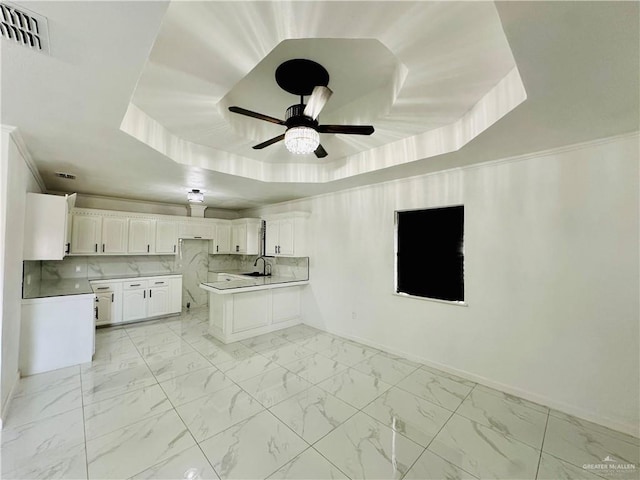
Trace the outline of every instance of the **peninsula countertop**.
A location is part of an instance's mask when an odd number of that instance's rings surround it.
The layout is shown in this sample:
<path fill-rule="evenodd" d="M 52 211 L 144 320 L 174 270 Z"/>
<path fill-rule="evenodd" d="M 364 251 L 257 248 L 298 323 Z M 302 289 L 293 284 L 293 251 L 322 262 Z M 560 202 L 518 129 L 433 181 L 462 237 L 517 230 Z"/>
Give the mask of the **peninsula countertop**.
<path fill-rule="evenodd" d="M 292 277 L 272 275 L 272 276 L 254 277 L 233 272 L 216 272 L 220 280 L 212 282 L 204 282 L 200 284 L 200 288 L 216 294 L 229 294 L 268 289 L 290 287 L 309 284 L 309 280 Z"/>

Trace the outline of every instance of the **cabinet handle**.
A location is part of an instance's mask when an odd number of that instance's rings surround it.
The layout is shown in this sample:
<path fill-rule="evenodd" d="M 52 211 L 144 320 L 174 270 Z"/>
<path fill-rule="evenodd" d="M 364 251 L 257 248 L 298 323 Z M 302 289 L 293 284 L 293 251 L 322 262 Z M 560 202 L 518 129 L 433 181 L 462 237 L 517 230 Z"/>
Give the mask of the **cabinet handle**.
<path fill-rule="evenodd" d="M 176 245 L 174 245 L 173 248 L 173 253 L 177 252 L 176 251 Z"/>
<path fill-rule="evenodd" d="M 130 284 L 130 288 L 131 287 L 141 286 L 141 284 Z"/>
<path fill-rule="evenodd" d="M 194 236 L 194 239 L 200 239 L 203 237 L 199 236 Z"/>
<path fill-rule="evenodd" d="M 219 250 L 219 246 L 217 244 L 216 246 L 216 252 L 220 251 Z"/>
<path fill-rule="evenodd" d="M 150 251 L 150 246 L 148 243 L 147 248 L 147 253 L 151 252 Z"/>
<path fill-rule="evenodd" d="M 111 300 L 113 304 L 114 301 L 114 293 L 112 293 Z"/>
<path fill-rule="evenodd" d="M 157 282 L 153 282 L 157 285 L 161 285 L 165 283 L 164 281 L 161 281 Z"/>
<path fill-rule="evenodd" d="M 98 245 L 96 242 L 95 247 L 95 251 L 97 254 L 98 250 Z"/>
<path fill-rule="evenodd" d="M 107 286 L 102 286 L 104 287 L 97 287 L 97 290 L 107 290 L 111 287 Z"/>
<path fill-rule="evenodd" d="M 239 252 L 239 245 L 236 245 L 236 252 Z"/>
<path fill-rule="evenodd" d="M 98 307 L 96 304 L 95 309 L 95 319 L 98 320 Z"/>
<path fill-rule="evenodd" d="M 104 254 L 105 250 L 105 245 L 103 242 L 102 247 L 102 251 Z"/>
<path fill-rule="evenodd" d="M 143 290 L 143 298 L 146 298 L 146 290 Z"/>
<path fill-rule="evenodd" d="M 66 245 L 65 254 L 69 254 L 70 252 L 70 243 L 66 243 Z"/>
<path fill-rule="evenodd" d="M 150 288 L 150 292 L 149 290 L 150 294 L 149 296 L 151 299 L 152 295 L 152 291 Z"/>

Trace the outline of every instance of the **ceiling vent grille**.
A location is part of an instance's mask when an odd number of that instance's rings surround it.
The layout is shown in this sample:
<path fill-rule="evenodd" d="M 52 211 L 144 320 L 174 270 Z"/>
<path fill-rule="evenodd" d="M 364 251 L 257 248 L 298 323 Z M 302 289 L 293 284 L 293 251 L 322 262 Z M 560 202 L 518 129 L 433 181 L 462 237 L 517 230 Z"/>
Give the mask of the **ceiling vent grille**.
<path fill-rule="evenodd" d="M 55 176 L 60 178 L 74 180 L 76 179 L 76 175 L 70 173 L 58 172 L 54 172 L 54 174 Z"/>
<path fill-rule="evenodd" d="M 6 39 L 38 51 L 49 53 L 48 28 L 46 18 L 22 8 L 18 8 L 3 2 L 0 5 L 0 28 L 1 36 Z"/>

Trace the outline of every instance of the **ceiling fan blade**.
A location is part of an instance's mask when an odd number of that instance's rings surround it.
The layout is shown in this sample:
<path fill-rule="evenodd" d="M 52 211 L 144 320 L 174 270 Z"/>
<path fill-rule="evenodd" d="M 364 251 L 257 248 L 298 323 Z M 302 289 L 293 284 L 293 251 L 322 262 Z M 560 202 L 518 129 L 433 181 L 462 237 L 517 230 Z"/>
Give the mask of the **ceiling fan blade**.
<path fill-rule="evenodd" d="M 285 125 L 285 122 L 282 120 L 252 111 L 240 107 L 234 106 L 229 107 L 229 111 L 254 118 L 266 121 L 280 125 Z"/>
<path fill-rule="evenodd" d="M 321 144 L 319 144 L 317 148 L 314 152 L 317 158 L 323 158 L 327 156 L 328 155 L 324 148 L 323 148 Z"/>
<path fill-rule="evenodd" d="M 369 125 L 362 126 L 350 125 L 319 125 L 317 129 L 318 133 L 348 134 L 363 135 L 371 135 L 374 131 L 374 127 Z"/>
<path fill-rule="evenodd" d="M 286 135 L 282 134 L 252 147 L 254 149 L 262 149 L 273 144 L 283 140 L 285 136 Z"/>
<path fill-rule="evenodd" d="M 304 110 L 304 115 L 309 117 L 315 120 L 318 116 L 333 93 L 332 90 L 325 86 L 315 86 L 313 91 Z"/>

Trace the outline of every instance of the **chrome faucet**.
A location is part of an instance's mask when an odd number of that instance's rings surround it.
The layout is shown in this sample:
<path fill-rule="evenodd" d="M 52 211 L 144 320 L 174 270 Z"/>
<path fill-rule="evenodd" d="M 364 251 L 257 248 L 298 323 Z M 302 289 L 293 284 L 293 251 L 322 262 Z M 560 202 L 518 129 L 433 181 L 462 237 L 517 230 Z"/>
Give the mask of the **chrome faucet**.
<path fill-rule="evenodd" d="M 255 266 L 257 266 L 258 261 L 261 259 L 263 260 L 263 271 L 262 273 L 264 276 L 272 274 L 271 273 L 270 271 L 267 275 L 267 265 L 268 265 L 264 256 L 260 256 L 255 260 L 254 265 Z"/>

